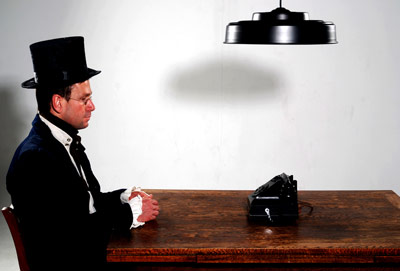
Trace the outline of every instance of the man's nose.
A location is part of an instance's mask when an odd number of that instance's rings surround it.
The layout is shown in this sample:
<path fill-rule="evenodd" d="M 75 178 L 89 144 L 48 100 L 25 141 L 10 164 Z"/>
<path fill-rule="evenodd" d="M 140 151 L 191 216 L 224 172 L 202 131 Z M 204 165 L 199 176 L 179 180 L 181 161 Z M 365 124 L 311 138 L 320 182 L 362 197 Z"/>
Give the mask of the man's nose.
<path fill-rule="evenodd" d="M 94 111 L 95 110 L 95 106 L 92 99 L 90 99 L 87 103 L 87 109 L 90 111 Z"/>

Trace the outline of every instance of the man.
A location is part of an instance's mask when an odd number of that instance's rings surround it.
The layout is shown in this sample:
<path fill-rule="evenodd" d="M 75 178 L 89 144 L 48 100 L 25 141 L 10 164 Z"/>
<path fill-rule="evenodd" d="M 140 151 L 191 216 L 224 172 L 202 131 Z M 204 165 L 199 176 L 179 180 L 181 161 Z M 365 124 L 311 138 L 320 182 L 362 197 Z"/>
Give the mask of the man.
<path fill-rule="evenodd" d="M 32 270 L 97 270 L 104 267 L 108 238 L 112 228 L 127 229 L 140 226 L 146 222 L 155 219 L 159 212 L 158 202 L 149 195 L 137 189 L 124 189 L 106 193 L 100 192 L 100 186 L 91 169 L 90 164 L 78 135 L 78 130 L 88 127 L 91 114 L 96 108 L 91 98 L 92 92 L 89 79 L 101 72 L 87 67 L 86 62 L 83 37 L 69 37 L 33 43 L 30 47 L 34 69 L 35 77 L 22 83 L 23 88 L 35 88 L 39 114 L 35 117 L 29 135 L 20 145 L 16 151 L 7 174 L 7 188 L 11 196 L 13 206 L 20 222 L 29 264 Z"/>

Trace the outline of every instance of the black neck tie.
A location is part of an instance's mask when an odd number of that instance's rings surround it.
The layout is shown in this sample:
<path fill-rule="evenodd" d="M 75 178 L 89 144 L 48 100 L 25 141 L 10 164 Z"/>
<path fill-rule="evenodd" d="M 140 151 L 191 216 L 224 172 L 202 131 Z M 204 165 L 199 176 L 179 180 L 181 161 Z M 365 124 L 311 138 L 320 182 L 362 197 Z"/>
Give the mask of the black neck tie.
<path fill-rule="evenodd" d="M 78 169 L 80 175 L 83 179 L 82 168 L 82 160 L 83 162 L 82 156 L 83 158 L 85 148 L 84 147 L 81 143 L 81 137 L 77 135 L 73 138 L 70 148 L 70 151 L 71 155 L 73 158 Z"/>

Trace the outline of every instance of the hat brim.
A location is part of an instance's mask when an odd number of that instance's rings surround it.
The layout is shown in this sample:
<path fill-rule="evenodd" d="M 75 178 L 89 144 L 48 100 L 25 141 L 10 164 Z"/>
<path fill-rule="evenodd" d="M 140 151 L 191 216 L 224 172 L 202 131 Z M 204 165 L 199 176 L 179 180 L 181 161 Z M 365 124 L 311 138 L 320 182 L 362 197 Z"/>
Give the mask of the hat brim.
<path fill-rule="evenodd" d="M 38 84 L 37 85 L 34 79 L 35 78 L 32 78 L 28 80 L 23 82 L 21 85 L 23 88 L 33 89 L 36 88 Z"/>
<path fill-rule="evenodd" d="M 64 87 L 77 83 L 83 82 L 100 73 L 101 71 L 96 70 L 89 68 L 88 67 L 88 72 L 86 76 L 82 79 L 81 77 L 79 80 L 73 80 L 66 82 L 63 83 L 65 84 L 54 86 L 48 86 L 51 87 L 57 88 L 60 87 Z M 24 81 L 21 85 L 21 87 L 29 89 L 35 89 L 38 87 L 40 87 L 40 84 L 36 82 L 35 83 L 35 78 L 31 78 L 31 79 Z"/>

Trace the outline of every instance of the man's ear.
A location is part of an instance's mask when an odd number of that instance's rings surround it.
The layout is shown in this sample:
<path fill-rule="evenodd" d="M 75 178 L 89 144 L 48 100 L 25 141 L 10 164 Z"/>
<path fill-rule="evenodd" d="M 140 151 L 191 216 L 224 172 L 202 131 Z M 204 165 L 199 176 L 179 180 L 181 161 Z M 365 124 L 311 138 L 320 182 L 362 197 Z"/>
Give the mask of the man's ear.
<path fill-rule="evenodd" d="M 62 109 L 62 105 L 61 100 L 62 102 L 63 97 L 59 96 L 61 95 L 55 94 L 52 97 L 51 103 L 51 107 L 55 112 L 59 114 L 60 112 L 61 114 Z"/>

